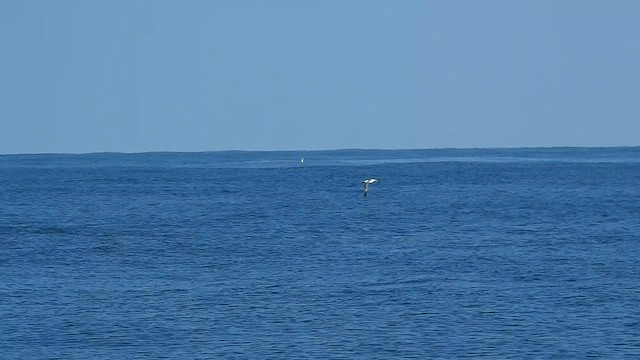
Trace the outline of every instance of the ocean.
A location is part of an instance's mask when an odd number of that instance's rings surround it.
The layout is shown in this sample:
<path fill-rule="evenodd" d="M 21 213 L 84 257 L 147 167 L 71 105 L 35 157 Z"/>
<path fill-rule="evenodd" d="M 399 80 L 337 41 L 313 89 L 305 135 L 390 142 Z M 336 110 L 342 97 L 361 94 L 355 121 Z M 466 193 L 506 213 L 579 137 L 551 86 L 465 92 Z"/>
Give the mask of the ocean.
<path fill-rule="evenodd" d="M 640 358 L 640 147 L 618 148 L 578 148 L 294 151 L 288 152 L 119 153 L 18 155 L 0 155 L 0 358 L 5 359 L 331 359 L 459 359 Z M 372 176 L 379 180 L 364 198 L 362 181 Z"/>

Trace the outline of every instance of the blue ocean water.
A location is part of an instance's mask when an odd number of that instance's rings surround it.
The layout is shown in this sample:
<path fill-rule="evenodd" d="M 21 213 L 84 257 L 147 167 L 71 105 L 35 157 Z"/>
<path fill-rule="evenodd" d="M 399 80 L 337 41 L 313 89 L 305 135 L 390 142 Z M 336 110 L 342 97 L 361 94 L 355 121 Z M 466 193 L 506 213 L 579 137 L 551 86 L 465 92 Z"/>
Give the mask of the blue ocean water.
<path fill-rule="evenodd" d="M 588 148 L 465 150 L 442 150 L 174 153 L 0 156 L 0 359 L 231 358 L 345 358 L 354 359 L 441 358 L 640 358 L 640 148 Z M 364 198 L 361 181 L 371 176 L 380 179 Z"/>

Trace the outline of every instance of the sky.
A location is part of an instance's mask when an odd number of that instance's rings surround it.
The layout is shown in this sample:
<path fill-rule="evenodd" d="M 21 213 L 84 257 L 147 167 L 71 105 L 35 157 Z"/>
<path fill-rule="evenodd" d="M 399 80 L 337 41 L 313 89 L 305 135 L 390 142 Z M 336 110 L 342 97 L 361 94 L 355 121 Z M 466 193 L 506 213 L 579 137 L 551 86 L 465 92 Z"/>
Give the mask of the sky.
<path fill-rule="evenodd" d="M 582 146 L 640 146 L 640 0 L 481 0 L 325 0 L 321 1 L 277 0 L 0 0 L 0 154 L 175 151 L 463 148 Z"/>

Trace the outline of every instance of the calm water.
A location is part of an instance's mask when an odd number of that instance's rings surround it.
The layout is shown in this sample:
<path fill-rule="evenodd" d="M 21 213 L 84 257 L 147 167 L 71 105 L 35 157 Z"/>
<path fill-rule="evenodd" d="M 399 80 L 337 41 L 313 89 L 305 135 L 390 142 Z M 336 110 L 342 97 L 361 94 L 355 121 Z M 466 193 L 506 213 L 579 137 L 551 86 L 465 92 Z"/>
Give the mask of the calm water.
<path fill-rule="evenodd" d="M 242 152 L 0 156 L 0 359 L 63 358 L 255 358 L 356 358 L 640 358 L 640 148 L 606 149 L 440 150 L 400 151 Z M 361 181 L 372 176 L 379 179 L 364 199 Z"/>

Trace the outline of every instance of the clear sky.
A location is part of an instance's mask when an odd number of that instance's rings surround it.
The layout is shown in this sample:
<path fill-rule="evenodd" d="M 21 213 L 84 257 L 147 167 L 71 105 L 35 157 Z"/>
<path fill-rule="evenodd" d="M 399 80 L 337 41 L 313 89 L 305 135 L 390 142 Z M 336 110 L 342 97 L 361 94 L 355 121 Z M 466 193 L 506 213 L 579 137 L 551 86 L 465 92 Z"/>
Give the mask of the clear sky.
<path fill-rule="evenodd" d="M 359 148 L 521 147 L 538 146 L 640 146 L 640 0 L 463 1 L 459 0 L 309 0 L 201 0 L 0 0 L 0 153 L 188 151 L 230 150 L 297 150 Z"/>

